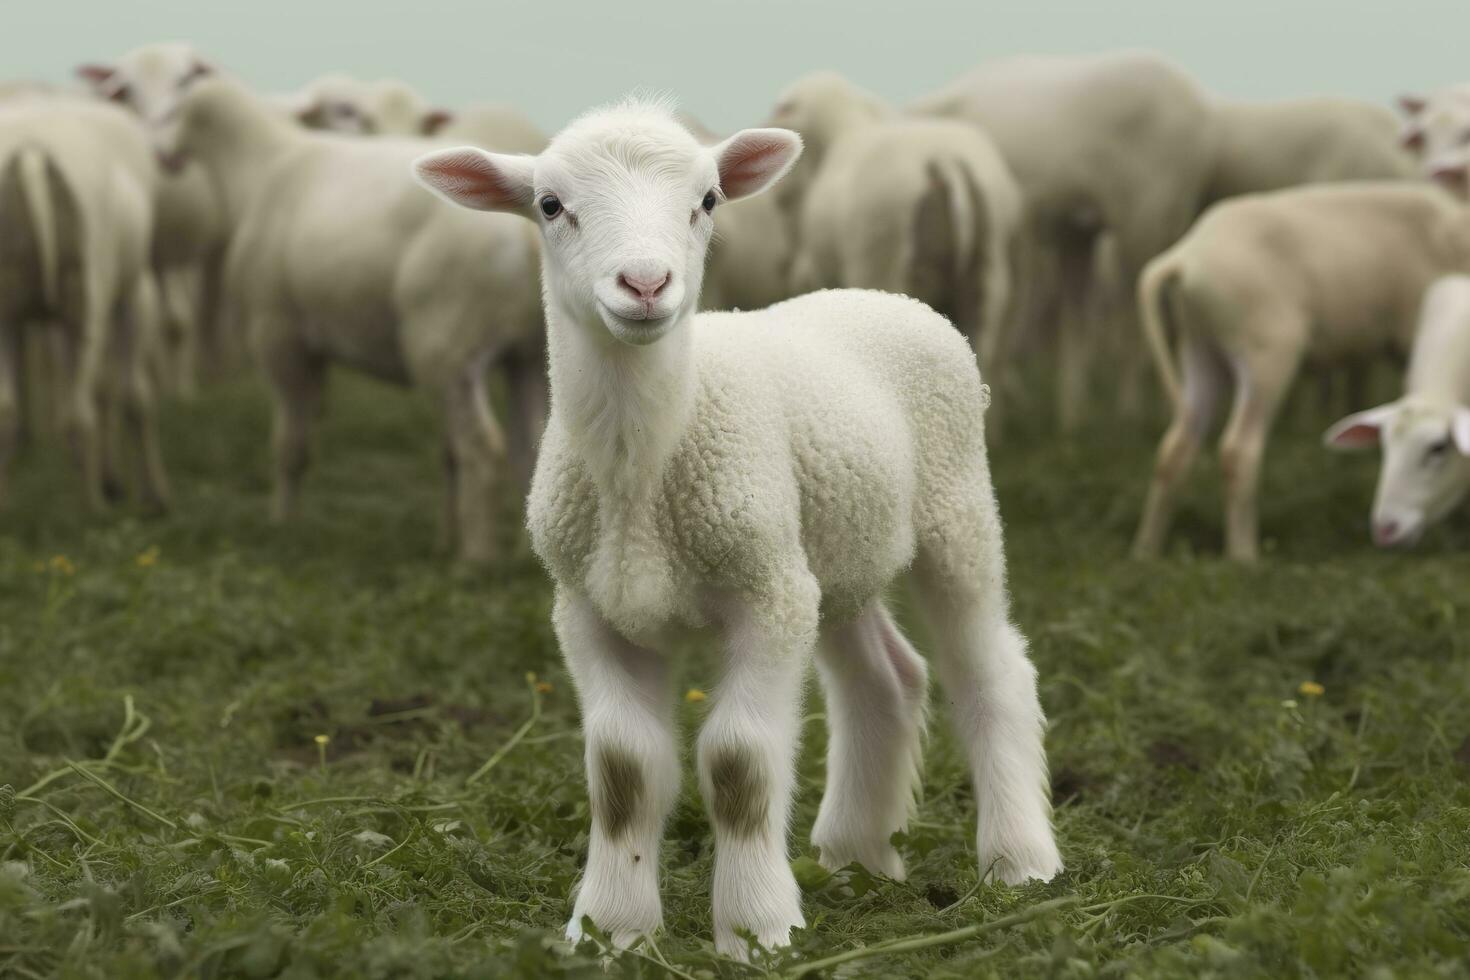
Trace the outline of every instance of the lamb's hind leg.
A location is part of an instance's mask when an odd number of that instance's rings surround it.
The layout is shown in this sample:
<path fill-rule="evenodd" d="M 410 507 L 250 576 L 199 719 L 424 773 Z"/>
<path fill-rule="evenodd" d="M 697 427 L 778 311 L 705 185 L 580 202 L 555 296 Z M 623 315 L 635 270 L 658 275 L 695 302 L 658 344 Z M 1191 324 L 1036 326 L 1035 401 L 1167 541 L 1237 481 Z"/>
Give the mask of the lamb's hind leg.
<path fill-rule="evenodd" d="M 507 441 L 490 408 L 486 391 L 483 361 L 478 359 L 450 381 L 445 392 L 445 410 L 454 484 L 450 491 L 455 512 L 454 529 L 459 539 L 453 543 L 458 558 L 470 564 L 482 564 L 494 558 L 497 547 L 496 511 L 500 503 L 497 494 L 500 474 L 505 470 Z"/>
<path fill-rule="evenodd" d="M 1226 557 L 1241 561 L 1254 561 L 1259 555 L 1258 511 L 1258 491 L 1260 468 L 1267 437 L 1282 403 L 1296 375 L 1302 356 L 1300 349 L 1281 343 L 1275 349 L 1257 350 L 1237 364 L 1236 400 L 1221 443 L 1221 467 L 1225 485 Z M 1283 330 L 1286 338 L 1293 335 Z"/>
<path fill-rule="evenodd" d="M 998 518 L 987 485 L 976 485 L 975 494 L 980 498 L 970 511 L 941 522 L 922 545 L 916 568 L 916 596 L 930 624 L 935 650 L 934 662 L 957 738 L 968 754 L 978 809 L 977 849 L 981 874 L 1014 884 L 1032 878 L 1049 880 L 1063 868 L 1054 838 L 1044 745 L 1045 720 L 1037 693 L 1036 672 L 1027 656 L 1025 639 L 1009 619 Z"/>
<path fill-rule="evenodd" d="M 310 428 L 320 412 L 325 383 L 325 361 L 304 348 L 288 331 L 263 323 L 255 328 L 262 364 L 275 392 L 273 439 L 275 474 L 272 508 L 272 520 L 281 524 L 296 517 L 299 505 L 300 485 L 310 460 Z"/>
<path fill-rule="evenodd" d="M 614 632 L 587 600 L 560 591 L 552 618 L 562 651 L 577 689 L 582 716 L 587 780 L 593 818 L 586 866 L 566 934 L 574 941 L 582 935 L 582 918 L 588 917 L 621 947 L 657 930 L 662 923 L 658 869 L 664 822 L 678 792 L 679 770 L 666 661 L 656 653 L 635 646 Z"/>
<path fill-rule="evenodd" d="M 824 629 L 818 647 L 817 665 L 826 697 L 829 740 L 827 759 L 827 788 L 811 835 L 825 866 L 834 870 L 854 861 L 900 880 L 904 877 L 904 864 L 889 838 L 907 825 L 918 783 L 927 695 L 927 668 L 893 623 L 881 600 L 873 600 L 854 620 Z"/>

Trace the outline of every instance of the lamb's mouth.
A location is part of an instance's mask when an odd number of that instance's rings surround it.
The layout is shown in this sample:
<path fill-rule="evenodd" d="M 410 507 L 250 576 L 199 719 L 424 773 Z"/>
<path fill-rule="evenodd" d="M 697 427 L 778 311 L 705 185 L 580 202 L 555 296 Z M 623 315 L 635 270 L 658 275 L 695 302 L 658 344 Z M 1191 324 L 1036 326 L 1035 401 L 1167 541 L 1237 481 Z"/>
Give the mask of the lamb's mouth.
<path fill-rule="evenodd" d="M 597 305 L 604 322 L 614 334 L 624 341 L 632 343 L 648 343 L 659 338 L 674 321 L 676 317 L 675 311 L 661 316 L 629 317 L 615 312 L 604 303 L 599 300 Z"/>

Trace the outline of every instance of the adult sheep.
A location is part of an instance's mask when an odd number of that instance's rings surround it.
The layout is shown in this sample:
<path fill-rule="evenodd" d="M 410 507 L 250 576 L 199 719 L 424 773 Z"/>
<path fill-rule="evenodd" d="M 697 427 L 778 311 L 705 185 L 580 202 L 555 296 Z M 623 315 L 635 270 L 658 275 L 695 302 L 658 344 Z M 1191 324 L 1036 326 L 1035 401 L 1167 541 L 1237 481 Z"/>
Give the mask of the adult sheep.
<path fill-rule="evenodd" d="M 1406 378 L 1405 394 L 1394 402 L 1348 416 L 1330 428 L 1323 439 L 1331 449 L 1354 450 L 1382 446 L 1383 458 L 1371 519 L 1373 541 L 1382 548 L 1414 545 L 1428 528 L 1451 513 L 1470 491 L 1470 276 L 1454 275 L 1435 281 L 1426 294 Z"/>
<path fill-rule="evenodd" d="M 113 405 L 121 409 L 125 430 L 134 441 L 141 474 L 139 489 L 147 505 L 160 510 L 168 504 L 168 487 L 157 439 L 155 408 L 146 358 L 158 318 L 157 290 L 147 263 L 156 175 L 148 143 L 136 121 L 114 107 L 62 95 L 7 101 L 0 105 L 0 354 L 0 498 L 4 491 L 16 439 L 25 368 L 21 329 L 28 323 L 42 323 L 57 357 L 53 369 L 62 392 L 62 422 L 78 458 L 86 501 L 96 511 L 104 508 L 116 461 L 107 420 Z"/>
<path fill-rule="evenodd" d="M 982 434 L 985 396 L 972 354 L 949 322 L 911 298 L 866 291 L 822 291 L 755 312 L 696 314 L 705 256 L 721 202 L 750 196 L 775 181 L 799 153 L 800 139 L 784 129 L 742 130 L 714 147 L 703 147 L 661 106 L 629 101 L 575 120 L 540 157 L 514 157 L 465 148 L 430 154 L 416 164 L 422 181 L 465 207 L 520 214 L 540 224 L 553 408 L 528 507 L 533 545 L 557 582 L 554 625 L 581 702 L 593 822 L 587 864 L 567 934 L 578 937 L 587 916 L 622 946 L 659 928 L 658 860 L 662 827 L 676 797 L 679 770 L 667 657 L 655 651 L 680 627 L 714 626 L 725 639 L 724 675 L 698 743 L 699 780 L 715 826 L 714 931 L 718 950 L 744 956 L 743 928 L 767 948 L 784 944 L 804 919 L 786 848 L 804 672 L 814 649 L 829 701 L 831 781 L 812 834 L 827 867 L 858 860 L 895 876 L 903 870 L 889 837 L 906 823 L 916 774 L 928 673 L 886 612 L 882 594 L 912 564 L 935 629 L 938 666 L 976 782 L 979 867 L 1009 882 L 1053 876 L 1062 866 L 1052 835 L 1035 673 L 1008 613 L 1000 524 Z"/>
<path fill-rule="evenodd" d="M 303 131 L 231 79 L 204 75 L 187 88 L 157 138 L 169 151 L 199 162 L 219 188 L 234 234 L 229 257 L 226 290 L 238 320 L 246 325 L 276 398 L 274 516 L 281 521 L 293 516 L 308 455 L 308 429 L 319 411 L 328 365 L 345 366 L 389 382 L 428 389 L 439 397 L 445 421 L 448 472 L 447 525 L 460 559 L 481 563 L 494 555 L 496 495 L 506 454 L 505 438 L 487 403 L 487 368 L 503 369 L 513 396 L 512 463 L 528 475 L 543 416 L 542 325 L 537 289 L 539 254 L 534 234 L 512 218 L 476 219 L 433 198 L 408 178 L 408 163 L 428 147 L 424 142 L 346 137 Z"/>
<path fill-rule="evenodd" d="M 201 361 L 210 361 L 217 370 L 233 355 L 231 339 L 218 330 L 218 305 L 225 250 L 230 232 L 216 190 L 198 166 L 182 166 L 166 171 L 159 179 L 151 257 L 161 293 L 163 321 L 160 339 L 164 342 L 166 374 L 176 390 L 187 395 L 195 391 Z M 212 69 L 190 44 L 179 42 L 166 42 L 138 47 L 111 63 L 81 65 L 76 72 L 98 96 L 131 110 L 148 126 L 154 126 L 176 103 L 180 91 Z"/>
<path fill-rule="evenodd" d="M 1138 288 L 1149 345 L 1174 406 L 1173 422 L 1160 443 L 1154 475 L 1134 545 L 1135 555 L 1148 558 L 1162 551 L 1180 485 L 1229 387 L 1234 387 L 1234 405 L 1220 446 L 1226 501 L 1226 554 L 1245 561 L 1258 556 L 1257 484 L 1266 441 L 1279 408 L 1303 362 L 1340 363 L 1408 350 L 1422 297 L 1430 282 L 1445 274 L 1470 269 L 1470 209 L 1430 184 L 1362 182 L 1312 186 L 1226 200 L 1209 211 L 1182 241 L 1148 266 Z M 1179 338 L 1178 368 L 1169 355 L 1167 333 Z"/>
<path fill-rule="evenodd" d="M 1005 350 L 1010 309 L 1012 256 L 1022 217 L 1021 193 L 998 149 L 978 128 L 951 120 L 898 117 L 873 96 L 834 72 L 819 72 L 798 80 L 782 95 L 777 120 L 802 135 L 817 135 L 798 167 L 811 173 L 800 201 L 787 204 L 799 213 L 799 253 L 793 277 L 794 293 L 832 286 L 871 288 L 914 296 L 949 318 L 973 343 L 983 374 L 993 387 L 1001 384 L 999 354 Z"/>
<path fill-rule="evenodd" d="M 1021 329 L 1030 331 L 1057 322 L 1057 414 L 1063 430 L 1075 429 L 1084 417 L 1093 353 L 1099 347 L 1101 301 L 1096 250 L 1104 235 L 1113 238 L 1124 320 L 1134 321 L 1134 284 L 1142 267 L 1184 234 L 1198 212 L 1215 157 L 1215 137 L 1210 104 L 1194 81 L 1167 60 L 1147 52 L 1120 52 L 1085 56 L 1020 56 L 989 62 L 909 107 L 914 113 L 960 120 L 980 127 L 999 147 L 1027 200 L 1026 267 L 1019 279 L 1025 286 Z"/>

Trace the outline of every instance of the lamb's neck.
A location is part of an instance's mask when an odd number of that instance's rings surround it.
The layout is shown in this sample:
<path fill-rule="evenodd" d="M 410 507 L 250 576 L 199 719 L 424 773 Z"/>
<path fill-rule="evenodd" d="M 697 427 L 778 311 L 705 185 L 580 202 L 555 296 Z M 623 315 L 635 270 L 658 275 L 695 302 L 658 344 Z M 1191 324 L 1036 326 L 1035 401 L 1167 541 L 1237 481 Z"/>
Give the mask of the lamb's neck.
<path fill-rule="evenodd" d="M 273 161 L 297 139 L 309 138 L 305 133 L 296 133 L 288 123 L 275 117 L 245 93 L 231 93 L 237 101 L 219 108 L 221 116 L 218 123 L 221 135 L 199 149 L 198 158 L 206 169 L 220 197 L 229 226 L 236 227 L 245 214 L 253 196 L 262 185 Z"/>
<path fill-rule="evenodd" d="M 1431 319 L 1425 323 L 1414 345 L 1408 372 L 1406 388 L 1410 394 L 1426 400 L 1450 404 L 1470 405 L 1470 316 L 1449 316 Z"/>
<path fill-rule="evenodd" d="M 659 479 L 688 426 L 695 397 L 694 341 L 692 316 L 652 345 L 634 346 L 619 342 L 600 324 L 580 324 L 549 305 L 547 317 L 552 413 L 601 491 L 634 500 L 646 496 Z"/>

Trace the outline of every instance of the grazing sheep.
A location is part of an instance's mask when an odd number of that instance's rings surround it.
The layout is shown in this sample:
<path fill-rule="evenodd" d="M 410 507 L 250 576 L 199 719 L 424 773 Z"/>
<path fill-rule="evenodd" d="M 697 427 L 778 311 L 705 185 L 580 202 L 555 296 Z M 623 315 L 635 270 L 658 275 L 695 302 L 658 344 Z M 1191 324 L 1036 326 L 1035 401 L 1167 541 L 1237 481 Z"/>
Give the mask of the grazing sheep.
<path fill-rule="evenodd" d="M 1220 446 L 1226 498 L 1226 551 L 1231 558 L 1249 560 L 1258 556 L 1257 488 L 1260 463 L 1272 422 L 1303 362 L 1340 362 L 1408 349 L 1421 300 L 1428 283 L 1447 273 L 1470 269 L 1470 210 L 1431 184 L 1362 182 L 1314 186 L 1226 200 L 1209 211 L 1182 241 L 1148 266 L 1138 288 L 1145 332 L 1163 382 L 1174 403 L 1174 420 L 1160 444 L 1154 477 L 1133 550 L 1142 558 L 1162 552 L 1180 482 L 1189 469 L 1227 388 L 1234 384 L 1234 405 Z M 1179 338 L 1179 369 L 1170 360 L 1166 332 Z"/>
<path fill-rule="evenodd" d="M 791 297 L 791 270 L 795 249 L 793 229 L 775 194 L 759 194 L 722 205 L 717 231 L 711 241 L 700 298 L 701 310 L 760 309 Z M 687 113 L 680 113 L 679 120 L 703 145 L 714 146 L 723 140 Z"/>
<path fill-rule="evenodd" d="M 916 777 L 928 670 L 895 627 L 882 598 L 891 581 L 912 565 L 935 628 L 936 661 L 976 783 L 979 867 L 1009 882 L 1052 877 L 1062 866 L 1052 835 L 1042 739 L 1044 723 L 1024 639 L 1009 620 L 1001 530 L 983 441 L 984 390 L 970 350 L 947 321 L 911 298 L 866 291 L 821 291 L 756 312 L 695 315 L 706 252 L 722 203 L 760 192 L 784 172 L 801 150 L 798 136 L 779 129 L 742 130 L 714 147 L 703 147 L 662 106 L 630 102 L 577 119 L 538 157 L 513 157 L 464 148 L 429 154 L 416 165 L 422 181 L 465 207 L 519 213 L 540 223 L 553 407 L 527 511 L 533 545 L 557 582 L 554 624 L 581 703 L 593 821 L 588 860 L 567 934 L 579 937 L 585 915 L 624 946 L 661 925 L 658 873 L 661 831 L 676 796 L 679 768 L 667 658 L 658 651 L 675 628 L 709 626 L 724 634 L 726 670 L 698 744 L 699 780 L 715 826 L 714 931 L 718 950 L 743 957 L 742 928 L 767 947 L 782 945 L 804 920 L 786 849 L 804 673 L 814 651 L 827 690 L 830 724 L 829 785 L 812 836 L 827 867 L 858 860 L 894 876 L 904 869 L 889 837 L 906 823 Z"/>
<path fill-rule="evenodd" d="M 212 361 L 216 368 L 231 357 L 230 339 L 220 335 L 217 321 L 220 280 L 229 233 L 216 190 L 198 166 L 172 167 L 160 180 L 156 201 L 151 261 L 159 284 L 163 318 L 160 333 L 166 376 L 178 392 L 188 395 L 195 391 L 201 359 Z M 181 41 L 148 45 L 129 52 L 111 64 L 86 64 L 76 71 L 98 96 L 133 110 L 148 126 L 155 125 L 176 102 L 180 91 L 211 68 L 191 46 Z"/>
<path fill-rule="evenodd" d="M 280 103 L 303 124 L 311 128 L 362 135 L 425 136 L 448 142 L 466 142 L 501 152 L 537 153 L 546 147 L 547 138 L 524 114 L 507 106 L 487 104 L 456 111 L 431 107 L 417 92 L 396 78 L 369 82 L 338 73 L 317 79 L 297 95 L 284 98 Z"/>
<path fill-rule="evenodd" d="M 158 315 L 157 290 L 147 263 L 156 173 L 146 139 L 137 123 L 115 107 L 59 96 L 40 99 L 14 99 L 0 104 L 0 354 L 0 498 L 3 494 L 17 436 L 25 366 L 21 329 L 28 323 L 43 323 L 57 358 L 54 369 L 62 394 L 63 425 L 78 458 L 87 502 L 96 510 L 104 509 L 116 462 L 106 420 L 114 403 L 121 407 L 125 430 L 136 444 L 141 493 L 147 506 L 160 510 L 168 505 L 168 487 L 157 440 L 155 412 L 146 359 Z"/>
<path fill-rule="evenodd" d="M 997 352 L 1005 350 L 1011 282 L 1011 255 L 1020 226 L 1022 206 L 1019 188 L 994 144 L 974 126 L 942 119 L 907 119 L 873 111 L 882 104 L 838 74 L 823 71 L 798 81 L 780 99 L 785 115 L 799 134 L 818 133 L 815 158 L 798 166 L 812 173 L 800 205 L 799 254 L 793 292 L 804 292 L 823 287 L 872 288 L 914 296 L 948 317 L 970 340 L 979 356 L 982 373 L 993 386 L 1000 382 Z"/>
<path fill-rule="evenodd" d="M 1470 83 L 1448 87 L 1429 96 L 1405 96 L 1400 99 L 1400 106 L 1408 118 L 1402 132 L 1403 143 L 1422 161 L 1423 172 L 1461 197 L 1470 196 Z"/>
<path fill-rule="evenodd" d="M 1222 101 L 1214 107 L 1218 152 L 1204 204 L 1243 194 L 1273 191 L 1300 185 L 1338 181 L 1411 179 L 1420 175 L 1415 161 L 1401 146 L 1399 125 L 1390 109 L 1378 105 L 1342 98 L 1307 98 L 1268 103 Z"/>
<path fill-rule="evenodd" d="M 1085 56 L 1027 56 L 1002 59 L 986 64 L 909 107 L 917 114 L 957 119 L 980 127 L 997 144 L 1020 185 L 1027 205 L 1026 266 L 1016 280 L 1023 285 L 1020 329 L 1029 332 L 1057 323 L 1057 414 L 1062 429 L 1074 430 L 1084 418 L 1092 360 L 1101 338 L 1097 249 L 1103 236 L 1112 236 L 1123 304 L 1118 316 L 1130 324 L 1135 320 L 1134 285 L 1141 267 L 1182 236 L 1198 213 L 1215 158 L 1213 116 L 1208 101 L 1193 80 L 1160 56 L 1139 51 Z"/>
<path fill-rule="evenodd" d="M 293 125 L 235 82 L 208 75 L 192 83 L 158 137 L 170 150 L 198 161 L 221 192 L 229 222 L 237 229 L 230 250 L 226 289 L 236 315 L 247 328 L 276 396 L 274 516 L 281 521 L 293 515 L 308 454 L 308 428 L 319 410 L 328 365 L 343 365 L 390 382 L 429 389 L 442 398 L 449 472 L 448 529 L 462 559 L 476 563 L 492 557 L 495 544 L 496 487 L 507 447 L 486 399 L 487 367 L 504 369 L 516 405 L 512 428 L 512 460 L 528 478 L 544 412 L 541 313 L 536 290 L 539 262 L 536 237 L 516 219 L 475 217 L 445 206 L 409 179 L 409 162 L 430 146 L 420 141 L 356 138 L 309 132 Z"/>
<path fill-rule="evenodd" d="M 1381 547 L 1414 545 L 1428 527 L 1452 513 L 1470 490 L 1470 276 L 1456 275 L 1439 279 L 1427 290 L 1409 364 L 1404 396 L 1397 401 L 1348 416 L 1329 429 L 1324 440 L 1331 449 L 1350 450 L 1382 446 L 1383 456 L 1371 523 L 1373 541 Z"/>

